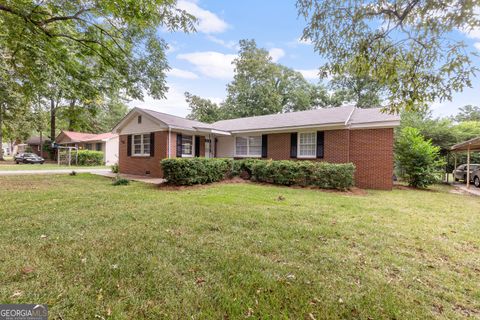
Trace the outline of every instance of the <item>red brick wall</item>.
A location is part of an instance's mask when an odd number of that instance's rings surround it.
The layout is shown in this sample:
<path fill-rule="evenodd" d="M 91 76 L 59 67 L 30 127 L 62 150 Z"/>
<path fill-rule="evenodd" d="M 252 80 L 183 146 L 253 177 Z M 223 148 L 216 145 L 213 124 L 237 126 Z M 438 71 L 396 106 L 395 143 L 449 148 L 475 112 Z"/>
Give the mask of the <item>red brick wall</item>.
<path fill-rule="evenodd" d="M 155 150 L 154 157 L 146 157 L 128 156 L 127 153 L 128 135 L 121 135 L 119 142 L 119 169 L 120 173 L 139 175 L 146 175 L 149 170 L 151 177 L 162 177 L 163 175 L 160 164 L 160 160 L 167 157 L 167 145 L 168 131 L 160 131 L 155 133 Z"/>
<path fill-rule="evenodd" d="M 155 132 L 155 150 L 154 157 L 143 157 L 127 156 L 127 147 L 128 135 L 121 135 L 119 145 L 119 167 L 120 173 L 139 175 L 146 175 L 146 171 L 150 171 L 150 177 L 163 177 L 163 174 L 160 163 L 162 159 L 168 158 L 168 131 Z M 176 158 L 176 145 L 177 133 L 171 131 L 170 144 L 171 158 Z M 200 156 L 205 156 L 205 136 L 200 136 Z"/>
<path fill-rule="evenodd" d="M 356 186 L 363 188 L 380 189 L 391 189 L 393 185 L 392 179 L 393 171 L 393 129 L 388 129 L 330 130 L 325 131 L 325 148 L 323 161 L 334 163 L 344 163 L 351 162 L 356 165 L 356 172 L 355 176 Z M 290 133 L 268 134 L 268 158 L 276 160 L 286 160 L 290 159 Z"/>
<path fill-rule="evenodd" d="M 349 144 L 348 142 L 349 130 L 343 129 L 345 130 L 332 130 L 324 131 L 324 157 L 323 161 L 326 161 L 332 163 L 345 163 L 349 162 Z"/>
<path fill-rule="evenodd" d="M 392 128 L 384 129 L 372 129 L 352 130 L 350 133 L 350 161 L 356 165 L 355 181 L 357 186 L 362 188 L 383 189 L 388 190 L 392 189 L 393 183 L 392 179 L 393 171 L 393 145 L 394 133 Z"/>
<path fill-rule="evenodd" d="M 268 134 L 267 139 L 268 139 L 267 146 L 267 158 L 275 160 L 283 160 L 290 159 L 290 143 L 291 145 L 290 139 L 291 133 L 279 133 L 277 134 Z"/>

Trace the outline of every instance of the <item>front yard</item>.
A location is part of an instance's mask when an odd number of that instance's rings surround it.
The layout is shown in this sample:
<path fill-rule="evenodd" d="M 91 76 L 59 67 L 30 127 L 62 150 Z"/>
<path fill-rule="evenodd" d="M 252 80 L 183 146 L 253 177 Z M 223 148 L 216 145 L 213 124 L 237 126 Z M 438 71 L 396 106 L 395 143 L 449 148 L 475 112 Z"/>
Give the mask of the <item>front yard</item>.
<path fill-rule="evenodd" d="M 139 318 L 208 319 L 267 318 L 322 319 L 326 318 L 405 319 L 480 317 L 480 202 L 478 198 L 447 193 L 449 187 L 439 186 L 433 191 L 396 190 L 392 192 L 370 191 L 364 196 L 252 184 L 222 184 L 176 191 L 136 183 L 115 187 L 104 177 L 82 174 L 75 176 L 0 176 L 0 302 L 5 303 L 48 303 L 51 319 L 99 318 L 132 319 Z"/>
<path fill-rule="evenodd" d="M 7 171 L 40 170 L 62 170 L 69 169 L 73 170 L 82 169 L 109 169 L 111 166 L 79 166 L 71 165 L 73 166 L 64 165 L 60 165 L 53 163 L 46 163 L 42 165 L 38 164 L 18 164 L 7 162 L 3 162 L 5 163 L 0 162 L 0 171 Z"/>

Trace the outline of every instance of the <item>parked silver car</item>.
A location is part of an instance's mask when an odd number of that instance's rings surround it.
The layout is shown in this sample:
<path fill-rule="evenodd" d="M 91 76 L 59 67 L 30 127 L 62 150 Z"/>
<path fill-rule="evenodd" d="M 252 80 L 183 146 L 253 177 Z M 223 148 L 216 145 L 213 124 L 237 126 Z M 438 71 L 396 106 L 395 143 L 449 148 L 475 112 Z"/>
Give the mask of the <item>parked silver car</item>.
<path fill-rule="evenodd" d="M 480 187 L 480 164 L 470 164 L 470 180 L 474 182 L 475 186 Z M 465 183 L 467 179 L 467 164 L 463 164 L 459 166 L 452 172 L 454 177 L 455 181 L 463 180 Z"/>

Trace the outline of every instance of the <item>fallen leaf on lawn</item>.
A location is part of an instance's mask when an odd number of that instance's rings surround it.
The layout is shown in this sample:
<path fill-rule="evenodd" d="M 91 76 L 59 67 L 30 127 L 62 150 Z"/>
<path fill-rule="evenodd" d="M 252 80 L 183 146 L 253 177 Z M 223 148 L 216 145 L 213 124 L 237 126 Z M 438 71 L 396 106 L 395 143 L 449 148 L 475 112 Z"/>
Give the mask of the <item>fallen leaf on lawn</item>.
<path fill-rule="evenodd" d="M 296 278 L 294 274 L 289 274 L 285 277 L 288 279 L 292 279 L 292 280 Z"/>
<path fill-rule="evenodd" d="M 107 316 L 111 316 L 112 312 L 110 307 L 108 308 L 107 309 Z"/>
<path fill-rule="evenodd" d="M 254 313 L 254 310 L 252 308 L 248 308 L 247 312 L 245 316 L 248 318 L 248 317 L 252 317 Z"/>
<path fill-rule="evenodd" d="M 338 302 L 341 303 L 343 303 L 343 299 L 341 298 L 339 298 Z"/>
<path fill-rule="evenodd" d="M 84 265 L 85 264 L 87 260 L 87 258 L 82 258 L 81 261 Z"/>
<path fill-rule="evenodd" d="M 198 277 L 200 278 L 196 278 L 196 284 L 200 284 L 206 282 L 206 280 L 202 278 Z"/>
<path fill-rule="evenodd" d="M 21 297 L 19 296 L 23 295 L 23 292 L 19 290 L 15 291 L 11 296 L 11 298 Z"/>
<path fill-rule="evenodd" d="M 316 319 L 312 313 L 310 313 L 308 314 L 310 319 L 312 320 L 316 320 Z"/>
<path fill-rule="evenodd" d="M 27 267 L 22 268 L 22 270 L 21 270 L 23 274 L 28 274 L 34 271 L 34 268 L 29 266 L 25 266 Z"/>
<path fill-rule="evenodd" d="M 48 238 L 47 237 L 47 235 L 42 234 L 40 237 L 42 239 Z"/>

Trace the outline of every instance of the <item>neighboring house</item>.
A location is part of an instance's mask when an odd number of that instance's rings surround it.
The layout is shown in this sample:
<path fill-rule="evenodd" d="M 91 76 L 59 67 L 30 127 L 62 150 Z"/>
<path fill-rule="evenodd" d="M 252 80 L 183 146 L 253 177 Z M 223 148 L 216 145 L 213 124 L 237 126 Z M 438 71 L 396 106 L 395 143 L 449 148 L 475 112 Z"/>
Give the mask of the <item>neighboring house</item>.
<path fill-rule="evenodd" d="M 290 159 L 324 161 L 335 163 L 346 163 L 351 162 L 356 165 L 355 182 L 358 187 L 378 189 L 391 189 L 393 184 L 393 152 L 394 128 L 400 124 L 399 116 L 381 113 L 379 109 L 360 109 L 349 106 L 226 120 L 208 124 L 146 109 L 133 108 L 113 130 L 120 135 L 119 154 L 119 168 L 121 173 L 162 177 L 160 159 L 180 157 L 211 157 L 252 158 L 282 160 Z"/>
<path fill-rule="evenodd" d="M 11 148 L 9 144 L 10 143 L 2 143 L 2 146 L 3 156 L 10 156 L 11 154 Z"/>
<path fill-rule="evenodd" d="M 46 159 L 50 157 L 50 156 L 49 152 L 45 151 L 42 150 L 42 147 L 40 141 L 41 140 L 39 136 L 33 136 L 26 140 L 27 150 L 40 156 L 41 156 Z M 50 139 L 46 138 L 43 138 L 43 144 L 49 144 L 51 143 Z"/>
<path fill-rule="evenodd" d="M 109 133 L 94 134 L 69 131 L 62 131 L 55 140 L 56 143 L 61 146 L 73 146 L 79 149 L 99 151 L 104 152 L 104 161 L 106 165 L 112 165 L 118 162 L 119 140 L 118 135 L 109 132 Z"/>

